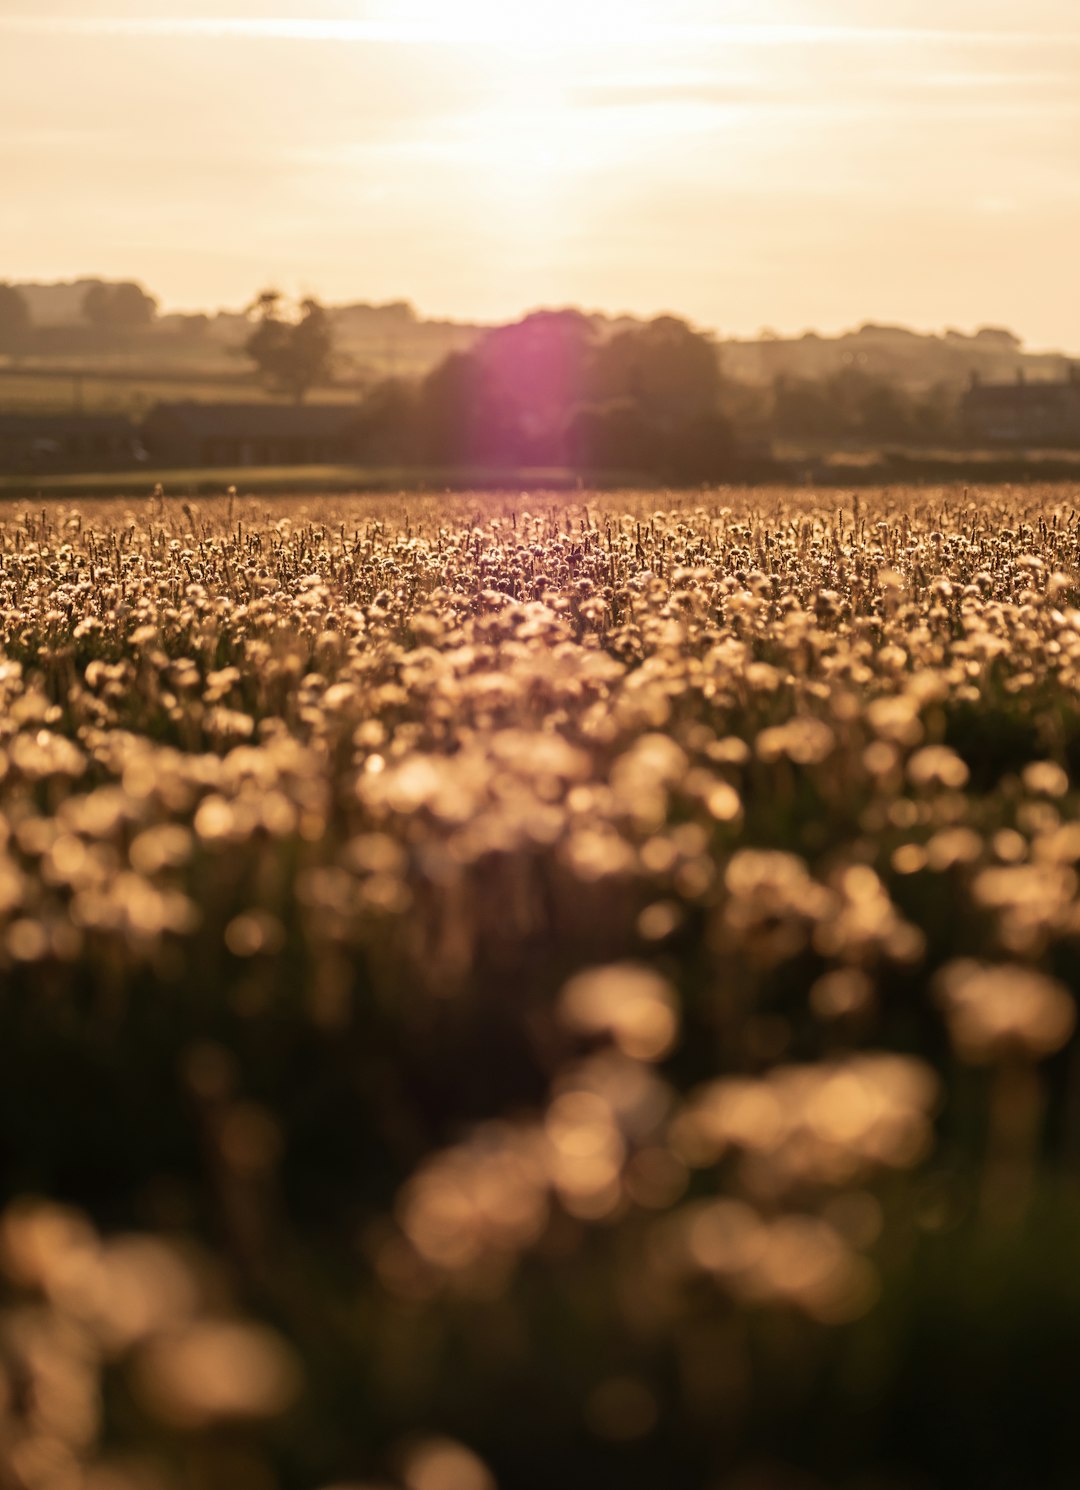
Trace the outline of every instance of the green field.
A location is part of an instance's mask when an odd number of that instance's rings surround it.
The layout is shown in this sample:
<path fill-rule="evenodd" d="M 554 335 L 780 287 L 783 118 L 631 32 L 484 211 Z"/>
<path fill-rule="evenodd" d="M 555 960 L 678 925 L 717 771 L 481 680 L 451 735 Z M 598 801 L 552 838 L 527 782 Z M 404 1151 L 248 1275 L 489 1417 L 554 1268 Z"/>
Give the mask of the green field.
<path fill-rule="evenodd" d="M 223 495 L 232 485 L 247 492 L 283 491 L 320 493 L 344 491 L 385 479 L 396 485 L 392 469 L 321 465 L 317 466 L 263 467 L 150 468 L 111 473 L 49 473 L 38 476 L 14 475 L 0 476 L 0 493 L 17 496 L 148 495 L 160 484 L 172 495 Z"/>
<path fill-rule="evenodd" d="M 117 473 L 49 474 L 38 477 L 0 475 L 0 498 L 76 497 L 105 497 L 112 496 L 150 497 L 159 486 L 170 496 L 224 496 L 232 487 L 241 495 L 311 495 L 369 491 L 386 492 L 445 490 L 466 491 L 472 488 L 513 490 L 526 486 L 544 490 L 579 489 L 580 481 L 565 468 L 538 469 L 462 468 L 320 465 L 314 466 L 180 468 L 131 470 Z M 606 486 L 627 485 L 626 473 L 610 473 Z"/>
<path fill-rule="evenodd" d="M 1080 1476 L 1074 1369 L 1080 1348 L 1080 824 L 1080 491 L 1067 486 L 876 491 L 863 497 L 805 488 L 651 493 L 254 498 L 0 501 L 0 1486 L 21 1490 L 553 1490 L 1072 1490 Z"/>
<path fill-rule="evenodd" d="M 240 363 L 234 369 L 222 362 L 188 368 L 180 363 L 155 368 L 136 363 L 129 367 L 120 362 L 111 366 L 105 358 L 34 364 L 23 362 L 14 365 L 0 361 L 0 413 L 66 413 L 117 414 L 140 418 L 156 403 L 180 401 L 266 403 L 280 402 L 280 396 L 272 393 Z M 321 403 L 357 403 L 363 389 L 354 381 L 312 389 L 311 400 Z"/>
<path fill-rule="evenodd" d="M 141 417 L 155 402 L 192 400 L 204 402 L 274 402 L 280 397 L 266 390 L 249 361 L 237 350 L 213 342 L 207 346 L 195 345 L 66 355 L 0 357 L 0 413 L 112 413 Z M 311 391 L 311 401 L 357 403 L 367 387 L 385 377 L 421 378 L 456 346 L 467 344 L 469 335 L 448 331 L 446 337 L 389 344 L 384 337 L 369 341 L 348 340 L 341 345 L 334 380 Z"/>

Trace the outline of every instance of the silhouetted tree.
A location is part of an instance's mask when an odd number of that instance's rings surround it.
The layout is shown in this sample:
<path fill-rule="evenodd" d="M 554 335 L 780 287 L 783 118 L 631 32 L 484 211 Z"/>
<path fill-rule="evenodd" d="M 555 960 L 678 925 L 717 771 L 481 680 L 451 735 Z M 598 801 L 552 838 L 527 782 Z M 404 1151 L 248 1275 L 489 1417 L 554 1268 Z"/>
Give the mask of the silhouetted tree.
<path fill-rule="evenodd" d="M 203 339 L 208 336 L 211 325 L 211 319 L 209 315 L 204 313 L 194 313 L 183 317 L 179 327 L 180 334 L 191 339 Z"/>
<path fill-rule="evenodd" d="M 85 320 L 99 329 L 105 329 L 111 322 L 111 287 L 99 282 L 88 289 L 82 301 L 82 315 Z"/>
<path fill-rule="evenodd" d="M 531 314 L 518 323 L 492 331 L 468 352 L 451 353 L 420 385 L 417 410 L 418 435 L 425 458 L 435 464 L 518 466 L 563 464 L 567 423 L 585 393 L 594 332 L 588 318 L 573 310 Z"/>
<path fill-rule="evenodd" d="M 805 379 L 781 377 L 776 380 L 773 393 L 773 432 L 782 438 L 797 439 L 835 438 L 847 432 L 849 427 L 835 399 L 823 383 Z"/>
<path fill-rule="evenodd" d="M 512 441 L 512 432 L 505 401 L 491 385 L 481 356 L 475 351 L 452 353 L 423 380 L 419 391 L 418 408 L 422 451 L 426 461 L 441 465 L 465 465 L 514 459 L 506 453 Z"/>
<path fill-rule="evenodd" d="M 642 326 L 621 331 L 599 347 L 593 366 L 591 382 L 594 402 L 630 398 L 644 414 L 664 425 L 715 412 L 722 382 L 715 343 L 675 317 L 663 316 Z"/>
<path fill-rule="evenodd" d="M 737 456 L 736 443 L 731 424 L 720 412 L 700 412 L 668 432 L 661 470 L 677 482 L 706 482 L 723 479 L 731 474 Z"/>
<path fill-rule="evenodd" d="M 623 330 L 606 342 L 599 340 L 594 324 L 579 311 L 541 311 L 488 334 L 468 352 L 453 352 L 421 381 L 412 400 L 400 384 L 382 384 L 365 399 L 360 418 L 362 447 L 376 459 L 389 452 L 441 466 L 545 466 L 569 464 L 580 470 L 666 475 L 676 480 L 710 480 L 730 475 L 734 457 L 732 425 L 718 405 L 721 380 L 715 345 L 672 317 Z"/>
<path fill-rule="evenodd" d="M 17 288 L 9 284 L 0 284 L 0 352 L 18 352 L 27 344 L 32 328 L 32 319 L 26 299 Z"/>
<path fill-rule="evenodd" d="M 334 350 L 333 331 L 328 314 L 318 301 L 309 297 L 290 313 L 279 291 L 269 290 L 260 293 L 248 312 L 257 323 L 244 348 L 246 354 L 254 361 L 267 384 L 301 402 L 311 388 L 328 379 L 333 368 Z"/>
<path fill-rule="evenodd" d="M 914 435 L 914 420 L 911 400 L 904 390 L 884 381 L 876 381 L 864 392 L 860 407 L 860 432 L 868 438 L 901 442 L 909 441 Z"/>
<path fill-rule="evenodd" d="M 832 409 L 837 433 L 850 436 L 862 434 L 865 422 L 867 406 L 872 407 L 875 393 L 880 386 L 879 382 L 860 367 L 848 366 L 831 374 L 821 382 L 821 389 Z"/>
<path fill-rule="evenodd" d="M 517 411 L 534 432 L 540 428 L 559 429 L 586 394 L 587 373 L 594 353 L 595 331 L 587 316 L 576 310 L 534 312 L 519 322 L 488 333 L 477 350 L 490 384 L 497 386 L 511 408 Z"/>
<path fill-rule="evenodd" d="M 730 426 L 758 440 L 765 439 L 771 427 L 772 397 L 768 384 L 750 383 L 723 376 L 719 398 L 719 411 L 724 415 Z"/>
<path fill-rule="evenodd" d="M 132 332 L 150 327 L 157 315 L 157 301 L 137 284 L 127 282 L 118 284 L 96 283 L 88 289 L 82 303 L 83 318 L 103 332 Z"/>
<path fill-rule="evenodd" d="M 960 434 L 960 416 L 959 399 L 955 387 L 946 383 L 936 385 L 922 397 L 914 402 L 912 409 L 912 426 L 914 438 L 923 443 L 952 443 Z"/>
<path fill-rule="evenodd" d="M 656 467 L 661 447 L 660 435 L 652 423 L 642 418 L 639 406 L 630 398 L 612 400 L 605 404 L 591 404 L 580 407 L 570 419 L 566 439 L 566 452 L 569 463 L 581 473 L 649 472 Z"/>
<path fill-rule="evenodd" d="M 363 401 L 357 423 L 357 444 L 361 459 L 377 464 L 407 462 L 415 459 L 420 447 L 418 392 L 416 386 L 409 380 L 394 378 L 381 381 L 369 391 Z"/>

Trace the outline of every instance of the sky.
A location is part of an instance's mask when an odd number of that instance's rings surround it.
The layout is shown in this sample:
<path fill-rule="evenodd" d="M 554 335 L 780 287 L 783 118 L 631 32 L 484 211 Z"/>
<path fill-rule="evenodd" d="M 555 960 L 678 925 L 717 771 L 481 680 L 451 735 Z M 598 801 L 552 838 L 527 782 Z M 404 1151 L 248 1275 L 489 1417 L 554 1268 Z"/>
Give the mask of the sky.
<path fill-rule="evenodd" d="M 1007 324 L 1033 347 L 1080 351 L 1080 2 L 1072 0 L 624 0 L 26 0 L 0 0 L 0 279 L 139 278 L 172 310 L 241 306 L 268 284 L 334 301 L 411 299 L 424 314 L 494 322 L 543 304 L 648 314 L 672 310 L 725 335 L 841 330 L 871 319 L 933 330 Z"/>

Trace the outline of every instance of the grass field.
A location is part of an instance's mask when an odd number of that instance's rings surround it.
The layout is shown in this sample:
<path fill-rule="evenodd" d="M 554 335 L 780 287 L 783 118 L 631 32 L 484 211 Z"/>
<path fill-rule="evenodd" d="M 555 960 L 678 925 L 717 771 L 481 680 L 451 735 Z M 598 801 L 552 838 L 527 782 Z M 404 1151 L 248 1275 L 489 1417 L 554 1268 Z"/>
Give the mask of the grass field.
<path fill-rule="evenodd" d="M 839 493 L 778 489 L 673 495 L 392 497 L 0 503 L 0 1486 L 40 1490 L 957 1490 L 1072 1490 L 1080 1471 L 1073 1368 L 1080 1349 L 1080 1038 L 1080 491 L 1050 486 Z"/>
<path fill-rule="evenodd" d="M 0 495 L 29 496 L 39 495 L 68 497 L 114 495 L 148 496 L 159 485 L 172 495 L 225 495 L 231 486 L 250 492 L 338 493 L 372 482 L 401 486 L 402 475 L 388 468 L 321 465 L 317 466 L 261 467 L 144 468 L 113 473 L 48 473 L 36 478 L 20 474 L 0 476 Z"/>
<path fill-rule="evenodd" d="M 147 497 L 160 485 L 171 496 L 185 498 L 225 496 L 232 487 L 243 497 L 274 495 L 313 497 L 354 493 L 509 492 L 520 491 L 581 492 L 584 478 L 567 467 L 535 468 L 322 465 L 314 466 L 163 468 L 141 467 L 118 472 L 0 474 L 0 499 Z M 783 458 L 792 473 L 851 494 L 852 487 L 878 488 L 918 482 L 919 490 L 964 489 L 964 484 L 1011 483 L 1040 486 L 1069 480 L 1080 461 L 1063 452 L 1021 452 L 1011 457 L 998 452 L 906 453 L 875 451 L 858 461 L 794 457 L 786 451 Z M 647 484 L 639 472 L 590 472 L 589 484 L 608 492 Z M 656 490 L 671 489 L 654 479 L 650 484 Z"/>
<path fill-rule="evenodd" d="M 81 363 L 76 359 L 60 364 L 0 363 L 0 412 L 30 414 L 60 413 L 117 414 L 141 419 L 155 403 L 180 401 L 266 403 L 280 402 L 280 396 L 269 392 L 252 372 L 245 370 L 242 362 L 234 369 L 209 366 L 186 368 L 182 363 L 154 368 L 141 365 L 109 367 L 106 359 L 98 358 Z M 311 402 L 357 404 L 362 392 L 356 382 L 336 384 L 311 391 Z"/>
<path fill-rule="evenodd" d="M 124 472 L 0 476 L 0 499 L 63 498 L 69 500 L 115 496 L 149 498 L 160 486 L 168 496 L 179 498 L 227 496 L 231 487 L 243 498 L 268 495 L 313 497 L 363 492 L 449 491 L 542 489 L 551 490 L 580 489 L 580 480 L 566 468 L 464 468 L 322 465 L 263 467 L 250 466 L 128 470 Z M 607 486 L 625 485 L 626 474 L 611 473 Z"/>

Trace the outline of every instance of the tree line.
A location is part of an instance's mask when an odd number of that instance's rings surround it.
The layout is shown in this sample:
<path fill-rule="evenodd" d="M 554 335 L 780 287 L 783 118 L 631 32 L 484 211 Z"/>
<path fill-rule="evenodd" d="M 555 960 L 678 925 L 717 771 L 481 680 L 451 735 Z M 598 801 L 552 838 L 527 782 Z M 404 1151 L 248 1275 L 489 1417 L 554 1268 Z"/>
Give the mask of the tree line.
<path fill-rule="evenodd" d="M 88 287 L 81 303 L 81 317 L 84 328 L 103 347 L 134 336 L 152 326 L 158 314 L 158 301 L 135 282 L 114 283 L 95 282 Z M 0 283 L 0 354 L 18 356 L 34 350 L 38 332 L 26 297 L 18 287 L 7 283 Z"/>
<path fill-rule="evenodd" d="M 360 414 L 372 459 L 397 462 L 411 453 L 434 465 L 568 466 L 581 470 L 646 472 L 686 482 L 713 479 L 760 460 L 759 453 L 775 440 L 832 445 L 845 443 L 950 444 L 960 436 L 957 392 L 944 386 L 918 394 L 854 368 L 825 379 L 778 378 L 770 385 L 747 384 L 723 375 L 722 351 L 712 339 L 669 315 L 604 336 L 578 311 L 541 312 L 488 334 L 472 350 L 452 354 L 420 381 L 388 380 L 376 384 L 364 398 Z"/>
<path fill-rule="evenodd" d="M 600 339 L 587 317 L 576 311 L 537 312 L 518 323 L 489 332 L 471 351 L 453 353 L 421 380 L 387 379 L 370 390 L 361 407 L 362 442 L 374 460 L 394 463 L 408 456 L 436 466 L 572 467 L 576 469 L 657 473 L 675 480 L 704 480 L 729 473 L 739 456 L 732 425 L 720 406 L 721 373 L 714 342 L 671 316 Z"/>
<path fill-rule="evenodd" d="M 948 444 L 958 437 L 957 391 L 944 385 L 919 393 L 854 367 L 824 378 L 777 377 L 771 384 L 752 384 L 724 376 L 722 350 L 713 339 L 671 315 L 608 332 L 576 309 L 538 312 L 482 336 L 469 350 L 452 353 L 423 377 L 378 380 L 361 395 L 359 415 L 363 444 L 371 461 L 449 466 L 568 466 L 583 470 L 648 472 L 681 480 L 705 480 L 727 474 L 754 450 L 778 439 L 796 442 Z M 247 311 L 252 327 L 241 349 L 266 387 L 297 402 L 332 382 L 339 370 L 332 313 L 312 297 L 293 304 L 273 289 L 256 296 Z M 81 316 L 103 346 L 131 343 L 157 320 L 158 302 L 135 283 L 90 285 L 82 301 Z M 0 284 L 0 353 L 19 355 L 32 345 L 34 327 L 26 300 L 15 286 Z"/>
<path fill-rule="evenodd" d="M 489 332 L 467 351 L 453 352 L 423 378 L 379 380 L 363 397 L 360 416 L 365 445 L 372 460 L 454 466 L 568 466 L 585 470 L 650 472 L 681 480 L 704 480 L 725 474 L 772 440 L 829 443 L 949 444 L 959 435 L 957 391 L 943 384 L 919 393 L 854 367 L 823 378 L 778 377 L 770 384 L 751 384 L 724 376 L 722 351 L 713 339 L 670 315 L 604 335 L 589 317 L 573 309 L 535 312 L 517 323 Z M 269 387 L 297 399 L 332 377 L 335 357 L 332 321 L 326 311 L 311 298 L 291 307 L 272 290 L 257 298 L 249 312 L 257 323 L 245 347 Z"/>

